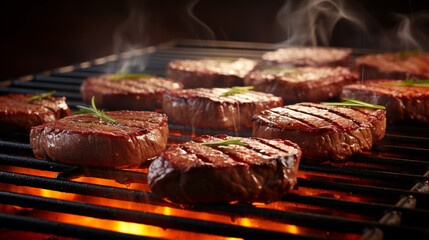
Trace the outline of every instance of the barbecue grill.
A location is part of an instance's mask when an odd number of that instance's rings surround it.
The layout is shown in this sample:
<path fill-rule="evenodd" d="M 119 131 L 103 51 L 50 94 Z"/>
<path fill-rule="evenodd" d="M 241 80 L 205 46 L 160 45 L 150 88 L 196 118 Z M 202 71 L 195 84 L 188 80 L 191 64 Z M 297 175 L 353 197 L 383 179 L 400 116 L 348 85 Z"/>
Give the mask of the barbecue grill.
<path fill-rule="evenodd" d="M 38 233 L 38 239 L 56 238 L 137 239 L 280 239 L 402 239 L 408 237 L 415 239 L 429 239 L 429 164 L 428 159 L 429 127 L 417 125 L 388 125 L 384 139 L 374 145 L 372 150 L 356 155 L 343 163 L 314 163 L 301 160 L 297 187 L 280 201 L 269 204 L 241 204 L 237 203 L 180 205 L 161 199 L 150 192 L 146 182 L 147 168 L 118 170 L 75 166 L 35 158 L 31 151 L 28 132 L 0 132 L 0 215 L 1 223 L 0 238 Z M 118 71 L 124 62 L 145 63 L 144 73 L 164 76 L 166 65 L 172 59 L 196 59 L 206 57 L 240 57 L 259 59 L 264 52 L 276 49 L 282 45 L 234 42 L 179 40 L 152 47 L 136 50 L 5 82 L 0 90 L 1 94 L 14 92 L 25 93 L 39 93 L 57 90 L 56 96 L 66 96 L 69 105 L 73 110 L 78 105 L 83 105 L 79 91 L 80 83 L 87 77 Z M 198 135 L 223 133 L 240 136 L 250 136 L 251 132 L 244 132 L 200 129 L 170 124 L 169 144 L 187 141 Z M 371 50 L 353 49 L 353 56 L 375 52 Z M 136 65 L 131 71 L 142 71 Z"/>

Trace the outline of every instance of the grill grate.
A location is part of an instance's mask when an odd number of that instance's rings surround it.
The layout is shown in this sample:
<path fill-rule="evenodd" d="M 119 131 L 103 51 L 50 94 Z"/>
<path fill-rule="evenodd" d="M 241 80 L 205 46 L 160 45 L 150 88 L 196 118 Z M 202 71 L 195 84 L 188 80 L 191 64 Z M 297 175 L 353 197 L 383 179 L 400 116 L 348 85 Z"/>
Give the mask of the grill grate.
<path fill-rule="evenodd" d="M 251 239 L 391 239 L 413 237 L 420 239 L 429 238 L 429 222 L 420 220 L 429 218 L 429 166 L 428 157 L 429 128 L 422 126 L 388 125 L 386 137 L 370 151 L 354 156 L 345 163 L 340 164 L 301 162 L 298 180 L 298 187 L 280 201 L 266 205 L 222 204 L 198 204 L 190 206 L 179 205 L 159 199 L 148 190 L 146 179 L 146 170 L 120 170 L 74 166 L 34 158 L 28 140 L 28 132 L 0 132 L 0 203 L 4 205 L 0 214 L 4 228 L 83 238 L 126 239 L 186 238 L 193 239 L 229 237 Z M 179 41 L 115 56 L 110 56 L 89 62 L 23 78 L 9 81 L 0 89 L 0 93 L 23 92 L 36 93 L 57 90 L 56 96 L 67 96 L 69 106 L 83 105 L 79 91 L 79 85 L 87 77 L 119 70 L 125 61 L 136 63 L 144 61 L 146 66 L 143 72 L 163 76 L 167 63 L 174 59 L 195 59 L 205 57 L 242 57 L 258 59 L 263 52 L 280 47 L 273 44 L 266 44 L 187 40 Z M 150 228 L 160 228 L 155 232 L 148 230 L 126 231 L 63 221 L 61 214 L 93 218 L 97 220 L 119 221 L 123 223 L 136 223 Z M 191 129 L 187 127 L 170 124 L 169 144 L 187 141 L 195 135 L 225 133 L 232 135 L 251 136 L 250 132 L 221 131 L 206 129 Z M 373 52 L 364 50 L 354 50 L 354 56 Z M 50 197 L 40 191 L 48 191 L 56 193 Z M 130 71 L 142 72 L 137 66 Z M 70 199 L 70 193 L 76 196 Z M 10 206 L 16 211 L 9 211 Z"/>

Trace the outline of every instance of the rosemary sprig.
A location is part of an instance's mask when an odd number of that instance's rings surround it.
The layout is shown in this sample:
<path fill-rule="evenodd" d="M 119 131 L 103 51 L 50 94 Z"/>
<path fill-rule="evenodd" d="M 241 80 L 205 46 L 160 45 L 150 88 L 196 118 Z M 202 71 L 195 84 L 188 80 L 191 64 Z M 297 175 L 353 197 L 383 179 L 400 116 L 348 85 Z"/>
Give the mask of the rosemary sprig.
<path fill-rule="evenodd" d="M 273 67 L 267 67 L 262 69 L 265 70 L 269 70 L 285 72 L 290 73 L 301 73 L 301 70 L 297 69 L 298 68 L 286 67 L 277 66 Z"/>
<path fill-rule="evenodd" d="M 206 142 L 201 144 L 204 145 L 209 146 L 213 146 L 226 145 L 224 146 L 231 145 L 238 145 L 245 146 L 249 145 L 240 141 L 242 140 L 238 139 L 229 139 L 227 140 L 215 142 Z"/>
<path fill-rule="evenodd" d="M 104 112 L 97 109 L 95 105 L 95 97 L 93 96 L 91 101 L 92 105 L 92 108 L 90 108 L 83 106 L 80 105 L 76 106 L 80 111 L 73 113 L 74 114 L 80 114 L 85 113 L 94 114 L 101 118 L 105 119 L 112 122 L 116 122 L 115 120 L 111 118 L 104 114 Z"/>
<path fill-rule="evenodd" d="M 108 78 L 109 81 L 119 80 L 121 79 L 144 78 L 148 78 L 153 76 L 154 75 L 146 74 L 128 73 L 118 73 L 114 75 L 113 75 Z"/>
<path fill-rule="evenodd" d="M 415 80 L 407 78 L 408 79 L 402 80 L 404 81 L 387 82 L 383 83 L 383 85 L 396 86 L 407 86 L 424 87 L 429 87 L 429 80 Z"/>
<path fill-rule="evenodd" d="M 254 87 L 252 86 L 233 86 L 231 89 L 226 91 L 222 93 L 222 95 L 227 96 L 227 95 L 231 95 L 243 93 L 254 89 Z"/>
<path fill-rule="evenodd" d="M 337 103 L 327 103 L 325 104 L 331 106 L 335 106 L 354 107 L 371 108 L 374 109 L 385 109 L 385 107 L 383 106 L 372 104 L 365 102 L 353 99 L 347 98 L 342 98 L 343 102 Z"/>
<path fill-rule="evenodd" d="M 26 102 L 31 102 L 37 100 L 46 99 L 50 99 L 55 92 L 56 94 L 56 91 L 54 90 L 47 93 L 46 93 L 35 95 L 26 99 Z"/>
<path fill-rule="evenodd" d="M 420 55 L 421 51 L 420 49 L 414 49 L 416 50 L 408 51 L 402 51 L 398 53 L 398 55 L 392 58 L 392 61 L 403 60 L 404 60 L 412 56 Z"/>

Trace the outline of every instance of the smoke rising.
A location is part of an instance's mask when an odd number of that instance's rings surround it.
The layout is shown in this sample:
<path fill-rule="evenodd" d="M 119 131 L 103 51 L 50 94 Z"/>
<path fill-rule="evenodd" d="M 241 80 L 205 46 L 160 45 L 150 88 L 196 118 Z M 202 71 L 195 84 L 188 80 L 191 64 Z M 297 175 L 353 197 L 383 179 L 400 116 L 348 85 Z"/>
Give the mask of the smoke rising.
<path fill-rule="evenodd" d="M 313 1 L 309 0 L 305 0 L 301 1 L 287 1 L 277 15 L 277 19 L 286 31 L 288 38 L 283 43 L 293 45 L 326 46 L 330 44 L 331 34 L 339 20 L 344 19 L 349 21 L 363 29 L 364 27 L 360 18 L 361 16 L 356 10 L 356 6 L 351 6 L 351 2 L 332 0 L 317 0 Z"/>
<path fill-rule="evenodd" d="M 128 1 L 129 16 L 127 20 L 117 28 L 113 36 L 114 50 L 115 55 L 125 52 L 133 52 L 134 50 L 171 40 L 167 37 L 202 39 L 215 39 L 215 35 L 213 31 L 193 13 L 195 6 L 200 0 L 193 0 L 169 2 L 167 7 L 163 1 L 140 1 Z M 112 72 L 142 72 L 146 69 L 147 57 L 144 56 L 136 58 L 130 58 L 119 63 L 119 66 L 114 66 L 107 71 Z M 172 14 L 165 14 L 164 12 L 166 7 L 174 11 L 167 11 Z"/>
<path fill-rule="evenodd" d="M 194 38 L 199 39 L 205 39 L 214 40 L 215 38 L 215 34 L 211 29 L 211 28 L 198 18 L 197 18 L 193 12 L 195 5 L 201 0 L 189 0 L 185 6 L 183 18 L 185 23 L 185 26 L 188 27 L 189 31 Z"/>
<path fill-rule="evenodd" d="M 305 46 L 331 46 L 333 42 L 338 42 L 338 39 L 332 39 L 333 33 L 338 26 L 342 25 L 341 34 L 336 33 L 336 37 L 340 36 L 341 42 L 349 47 L 356 47 L 358 44 L 360 47 L 394 51 L 417 49 L 424 50 L 428 48 L 428 32 L 429 14 L 426 12 L 419 12 L 408 15 L 393 13 L 391 15 L 396 24 L 388 30 L 358 4 L 354 1 L 336 0 L 304 0 L 302 1 L 287 1 L 277 14 L 277 21 L 283 28 L 286 33 L 287 37 L 282 43 L 290 45 Z"/>
<path fill-rule="evenodd" d="M 128 18 L 122 24 L 118 26 L 114 33 L 113 37 L 113 41 L 114 53 L 118 55 L 122 53 L 127 52 L 132 53 L 134 50 L 142 48 L 147 42 L 149 40 L 146 36 L 146 27 L 147 21 L 145 17 L 144 10 L 147 6 L 146 5 L 146 1 L 127 1 L 128 13 Z M 110 66 L 108 70 L 107 68 L 108 73 L 125 72 L 130 72 L 143 71 L 146 66 L 147 59 L 143 55 L 143 57 L 139 59 L 135 58 L 128 58 L 122 61 L 117 62 L 114 66 Z"/>
<path fill-rule="evenodd" d="M 394 28 L 385 30 L 382 34 L 378 36 L 378 41 L 377 46 L 382 49 L 395 50 L 408 50 L 417 49 L 428 50 L 428 32 L 425 33 L 424 31 L 429 29 L 429 14 L 425 12 L 419 12 L 409 15 L 392 13 L 393 18 L 398 22 Z"/>
<path fill-rule="evenodd" d="M 281 43 L 290 45 L 305 46 L 338 46 L 358 48 L 369 48 L 390 51 L 398 51 L 419 49 L 428 51 L 429 33 L 429 11 L 414 12 L 406 14 L 390 13 L 388 27 L 384 26 L 362 6 L 362 1 L 344 0 L 302 0 L 298 1 L 288 0 L 278 11 L 276 15 L 276 27 L 280 26 L 284 33 L 280 32 L 277 36 L 287 36 Z M 196 6 L 202 1 L 197 0 L 175 1 L 168 1 L 168 7 L 164 1 L 150 1 L 136 0 L 128 2 L 129 15 L 127 20 L 116 29 L 114 36 L 114 53 L 117 54 L 142 48 L 175 39 L 216 39 L 216 35 L 209 26 L 195 15 Z M 112 73 L 120 71 L 125 72 L 143 72 L 146 67 L 147 60 L 144 56 L 121 61 L 107 70 Z M 237 9 L 237 21 L 246 21 L 241 14 L 251 14 L 244 9 Z M 263 34 L 265 29 L 274 29 L 267 27 L 263 29 L 255 27 L 255 28 L 244 28 L 248 31 L 255 31 L 254 35 Z M 166 11 L 166 7 L 174 10 L 160 16 L 160 12 Z M 238 32 L 244 30 L 237 28 Z M 209 14 L 217 14 L 215 11 Z"/>

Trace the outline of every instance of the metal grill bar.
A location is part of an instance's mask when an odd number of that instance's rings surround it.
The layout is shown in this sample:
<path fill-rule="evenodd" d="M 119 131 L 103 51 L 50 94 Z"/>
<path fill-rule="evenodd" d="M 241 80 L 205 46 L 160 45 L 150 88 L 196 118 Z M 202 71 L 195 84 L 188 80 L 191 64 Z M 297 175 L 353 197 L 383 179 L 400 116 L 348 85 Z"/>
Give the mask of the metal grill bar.
<path fill-rule="evenodd" d="M 288 237 L 288 239 L 319 239 L 316 237 L 297 236 L 289 234 L 252 228 L 243 227 L 227 224 L 169 216 L 144 212 L 95 205 L 77 202 L 62 200 L 45 198 L 7 192 L 2 192 L 0 195 L 0 202 L 25 207 L 89 216 L 99 218 L 139 223 L 158 226 L 188 231 L 197 232 L 250 239 L 259 239 L 262 237 L 269 237 L 274 239 L 278 239 Z M 323 216 L 319 216 L 315 214 L 297 214 L 301 216 L 293 217 L 297 213 L 279 213 L 285 215 L 289 215 L 288 217 L 304 226 L 309 226 L 329 229 L 333 227 L 341 229 L 343 231 L 359 231 L 369 225 L 380 228 L 385 232 L 394 234 L 403 237 L 411 233 L 416 237 L 429 237 L 429 232 L 418 228 L 398 226 L 393 228 L 389 225 L 381 223 L 373 223 L 365 221 L 353 220 L 345 220 L 340 218 Z M 271 216 L 276 216 L 275 212 L 272 212 Z"/>
<path fill-rule="evenodd" d="M 51 221 L 17 215 L 8 214 L 4 213 L 0 213 L 0 221 L 2 222 L 2 226 L 12 229 L 29 231 L 43 233 L 51 234 L 55 234 L 61 236 L 74 237 L 84 239 L 110 239 L 115 240 L 119 239 L 134 240 L 151 239 L 155 240 L 161 238 L 154 238 L 120 233 L 112 231 L 98 229 L 94 228 L 75 225 L 58 222 Z"/>
<path fill-rule="evenodd" d="M 76 85 L 80 86 L 81 82 L 82 84 L 83 79 L 71 78 L 59 77 L 45 76 L 39 75 L 35 75 L 33 80 L 34 82 L 47 83 L 59 83 L 72 85 Z"/>
<path fill-rule="evenodd" d="M 33 88 L 31 89 L 21 88 L 9 87 L 7 88 L 0 88 L 0 94 L 3 93 L 3 94 L 8 93 L 28 93 L 37 94 L 46 93 L 46 90 L 41 89 L 37 89 Z M 58 91 L 53 95 L 56 96 L 63 96 L 67 98 L 67 100 L 77 100 L 81 101 L 82 98 L 80 93 L 66 92 Z"/>
<path fill-rule="evenodd" d="M 86 78 L 99 75 L 98 73 L 94 73 L 80 72 L 74 71 L 72 72 L 52 72 L 52 76 L 57 77 L 64 77 L 75 78 L 79 78 L 83 80 Z"/>
<path fill-rule="evenodd" d="M 402 183 L 407 182 L 413 184 L 417 181 L 425 181 L 429 180 L 429 177 L 422 176 L 411 174 L 406 174 L 387 172 L 371 170 L 363 170 L 357 171 L 354 169 L 339 167 L 328 166 L 300 163 L 300 171 L 311 172 L 324 173 L 332 175 L 342 175 L 352 177 L 356 177 L 360 178 L 371 179 L 375 181 L 387 181 L 385 182 L 393 181 L 397 181 Z"/>
<path fill-rule="evenodd" d="M 49 178 L 16 173 L 0 172 L 0 180 L 5 183 L 35 187 L 59 191 L 95 196 L 118 199 L 119 200 L 140 201 L 144 200 L 148 195 L 146 192 L 130 190 L 126 199 L 118 198 L 119 195 L 113 194 L 119 191 L 124 193 L 125 189 L 108 187 L 86 183 L 82 183 Z M 300 187 L 305 187 L 315 189 L 323 189 L 347 192 L 353 192 L 356 194 L 380 196 L 399 199 L 402 196 L 413 195 L 424 202 L 429 202 L 429 194 L 419 193 L 415 193 L 409 190 L 403 190 L 390 188 L 358 185 L 354 184 L 331 182 L 307 179 L 298 178 L 298 183 Z"/>
<path fill-rule="evenodd" d="M 429 214 L 429 210 L 406 208 L 399 206 L 394 206 L 387 204 L 364 202 L 359 202 L 347 200 L 331 198 L 319 196 L 311 196 L 291 193 L 284 196 L 282 200 L 296 203 L 305 204 L 309 204 L 326 207 L 334 207 L 337 209 L 343 209 L 349 212 L 353 212 L 362 214 L 373 215 L 383 215 L 384 212 L 394 210 L 402 213 L 403 218 L 416 219 L 422 219 Z"/>
<path fill-rule="evenodd" d="M 407 147 L 391 146 L 381 145 L 375 144 L 371 150 L 372 151 L 383 152 L 396 153 L 405 155 L 410 156 L 415 156 L 422 157 L 426 159 L 428 159 L 425 157 L 429 156 L 429 149 L 417 148 Z"/>
<path fill-rule="evenodd" d="M 385 223 L 391 225 L 400 225 L 402 217 L 398 211 L 394 210 L 390 210 L 378 221 L 381 223 Z M 416 208 L 416 200 L 413 195 L 407 195 L 409 196 L 404 196 L 397 202 L 396 206 L 407 208 Z M 380 228 L 372 228 L 364 233 L 362 239 L 368 240 L 373 239 L 382 239 L 382 235 L 380 233 Z M 410 191 L 418 192 L 429 193 L 428 185 L 428 181 L 416 183 Z M 429 172 L 428 170 L 424 176 L 429 176 Z M 426 187 L 422 186 L 426 184 Z"/>
<path fill-rule="evenodd" d="M 159 200 L 150 193 L 139 191 L 124 189 L 82 183 L 68 182 L 60 180 L 45 178 L 22 174 L 10 173 L 1 173 L 0 178 L 2 182 L 13 183 L 17 185 L 22 185 L 54 190 L 89 195 L 123 200 L 154 203 L 158 204 Z M 304 219 L 303 223 L 308 222 L 301 215 L 298 219 L 292 219 L 294 223 L 300 222 L 299 219 Z M 335 222 L 336 225 L 327 225 L 330 226 L 336 226 L 340 223 Z M 322 221 L 329 223 L 324 217 Z M 310 222 L 314 221 L 314 215 L 312 218 Z M 268 216 L 274 216 L 271 212 Z M 137 198 L 138 194 L 142 197 Z M 319 223 L 314 226 L 318 226 L 321 224 Z M 342 228 L 346 230 L 350 228 Z M 335 208 L 335 205 L 331 206 Z M 310 201 L 309 203 L 314 204 Z"/>
<path fill-rule="evenodd" d="M 140 191 L 107 186 L 105 186 L 87 183 L 83 183 L 50 178 L 10 172 L 4 172 L 0 171 L 0 181 L 4 183 L 13 184 L 19 186 L 27 186 L 64 192 L 73 193 L 91 196 L 102 197 L 110 199 L 113 199 L 138 202 L 151 201 L 159 202 L 159 199 L 151 193 Z"/>
<path fill-rule="evenodd" d="M 68 192 L 115 199 L 140 202 L 145 202 L 158 205 L 159 201 L 156 196 L 154 196 L 150 193 L 139 191 L 109 187 L 83 183 L 69 182 L 54 179 L 38 177 L 29 175 L 13 173 L 0 173 L 0 180 L 3 182 L 15 184 L 42 188 Z M 295 213 L 285 213 L 281 212 L 280 215 L 289 217 L 289 221 L 299 225 L 301 223 L 306 227 L 310 222 L 312 227 L 327 227 L 331 228 L 334 226 L 343 225 L 341 229 L 346 230 L 358 229 L 364 225 L 368 226 L 369 222 L 365 222 L 361 224 L 355 224 L 358 222 L 342 219 L 342 223 L 337 219 L 332 220 L 330 221 L 328 217 L 324 216 L 305 215 L 299 214 L 295 217 L 290 217 Z M 262 215 L 273 217 L 277 215 L 271 210 L 264 209 L 260 212 L 267 212 Z M 311 200 L 309 204 L 314 204 Z M 315 221 L 319 218 L 319 221 Z"/>
<path fill-rule="evenodd" d="M 80 86 L 58 83 L 49 83 L 35 82 L 31 81 L 27 82 L 19 81 L 16 80 L 11 83 L 15 87 L 29 88 L 34 89 L 32 88 L 46 89 L 50 90 L 54 89 L 62 91 L 73 91 L 78 92 L 80 87 Z"/>
<path fill-rule="evenodd" d="M 71 166 L 69 165 L 58 163 L 53 162 L 44 160 L 36 159 L 32 157 L 14 156 L 4 154 L 0 154 L 0 158 L 1 160 L 0 164 L 2 165 L 9 166 L 13 166 L 30 168 L 34 169 L 50 171 L 65 171 L 71 168 Z"/>
<path fill-rule="evenodd" d="M 123 221 L 159 226 L 163 228 L 169 228 L 195 232 L 205 233 L 224 236 L 235 237 L 250 239 L 259 239 L 267 237 L 271 239 L 323 239 L 315 237 L 298 236 L 286 233 L 265 230 L 261 229 L 244 227 L 228 224 L 177 217 L 123 209 L 108 207 L 76 202 L 38 197 L 34 196 L 4 192 L 0 194 L 0 202 L 20 206 L 67 213 L 89 216 L 99 218 Z"/>
<path fill-rule="evenodd" d="M 366 165 L 372 164 L 376 164 L 380 165 L 389 166 L 393 168 L 394 169 L 404 168 L 421 169 L 426 169 L 427 167 L 428 162 L 423 160 L 402 159 L 398 158 L 386 157 L 377 156 L 365 155 L 356 155 L 349 159 L 348 163 L 349 165 L 355 163 L 368 164 Z"/>
<path fill-rule="evenodd" d="M 414 144 L 423 145 L 421 146 L 427 145 L 425 146 L 429 145 L 429 138 L 425 137 L 407 136 L 396 135 L 390 134 L 385 134 L 384 139 L 383 137 L 383 142 L 391 140 L 391 141 L 395 141 L 401 143 Z"/>
<path fill-rule="evenodd" d="M 298 179 L 298 193 L 292 193 L 285 196 L 279 204 L 295 204 L 301 211 L 285 211 L 238 204 L 199 204 L 192 206 L 189 210 L 265 219 L 325 231 L 364 234 L 364 239 L 369 236 L 375 239 L 380 236 L 388 238 L 404 238 L 410 235 L 427 238 L 429 225 L 416 219 L 427 219 L 429 215 L 429 175 L 424 174 L 429 168 L 427 160 L 429 137 L 429 128 L 422 126 L 389 125 L 384 140 L 375 145 L 371 151 L 351 157 L 344 166 L 314 164 L 303 161 L 300 167 L 300 175 L 306 175 Z M 42 160 L 32 157 L 31 147 L 28 143 L 28 135 L 14 135 L 0 134 L 0 165 L 42 170 L 46 171 L 57 172 L 56 179 L 13 172 L 0 172 L 0 183 L 32 187 L 104 198 L 138 202 L 160 206 L 179 207 L 161 200 L 149 192 L 72 181 L 74 177 L 83 176 L 111 179 L 121 182 L 133 182 L 146 184 L 146 174 L 139 172 L 75 166 Z M 148 215 L 144 212 L 39 197 L 8 192 L 0 192 L 0 202 L 13 205 L 18 205 L 81 215 L 88 210 L 88 215 L 108 219 L 118 219 L 134 222 L 133 216 L 141 217 L 138 222 L 159 225 L 190 231 L 249 238 L 259 238 L 320 239 L 316 236 L 298 235 L 218 223 L 175 217 L 171 223 L 168 216 Z M 132 61 L 146 61 L 146 67 L 143 72 L 163 76 L 168 62 L 174 59 L 196 59 L 204 57 L 244 57 L 258 59 L 264 51 L 275 49 L 278 45 L 203 41 L 177 41 L 165 45 L 120 56 Z M 24 81 L 12 80 L 7 88 L 0 88 L 0 93 L 41 93 L 52 87 L 61 90 L 54 95 L 67 97 L 69 106 L 83 105 L 78 85 L 86 78 L 109 72 L 116 72 L 124 61 L 116 55 L 34 76 Z M 251 136 L 250 131 L 246 132 L 222 131 L 206 129 L 194 129 L 178 125 L 168 124 L 172 133 L 181 133 L 169 135 L 169 143 L 188 141 L 193 135 L 226 133 L 230 135 Z M 0 214 L 0 219 L 26 223 L 38 222 L 40 229 L 52 233 L 53 222 L 5 214 Z M 344 212 L 345 217 L 331 216 L 326 214 L 314 213 L 310 209 L 324 207 Z M 350 200 L 325 197 L 337 192 L 350 193 L 357 198 L 362 197 L 362 200 Z M 79 226 L 57 223 L 60 228 L 78 230 Z M 348 214 L 361 215 L 372 220 L 362 220 L 346 217 Z M 109 233 L 93 229 L 94 236 L 101 237 Z M 373 53 L 374 51 L 355 50 L 354 55 Z M 133 235 L 120 235 L 125 239 L 135 239 Z M 121 212 L 120 217 L 112 217 L 113 212 Z M 38 231 L 36 227 L 30 227 L 25 230 Z M 140 72 L 139 65 L 131 69 Z M 53 203 L 56 208 L 48 209 Z M 156 222 L 148 223 L 148 218 Z M 238 230 L 244 233 L 233 233 Z"/>
<path fill-rule="evenodd" d="M 9 148 L 14 150 L 18 150 L 31 151 L 31 147 L 30 144 L 22 143 L 18 143 L 14 142 L 4 141 L 0 140 L 0 146 L 2 149 Z"/>
<path fill-rule="evenodd" d="M 59 172 L 55 178 L 63 180 L 69 180 L 81 176 L 87 176 L 108 179 L 112 179 L 120 183 L 147 183 L 147 178 L 145 173 L 112 169 L 108 169 L 92 167 L 87 167 L 83 168 L 79 166 L 76 166 L 65 164 L 49 161 L 36 159 L 31 157 L 12 156 L 3 154 L 0 154 L 1 165 L 13 166 L 29 168 L 41 170 Z"/>
<path fill-rule="evenodd" d="M 356 194 L 361 194 L 365 195 L 370 194 L 374 196 L 378 196 L 388 198 L 394 198 L 398 199 L 403 196 L 413 195 L 421 201 L 429 203 L 429 195 L 424 193 L 416 193 L 410 190 L 403 190 L 391 188 L 381 187 L 368 186 L 353 184 L 349 184 L 323 181 L 306 179 L 298 178 L 298 185 L 301 187 L 306 187 L 316 189 L 324 189 L 335 190 L 345 192 L 352 192 Z"/>

